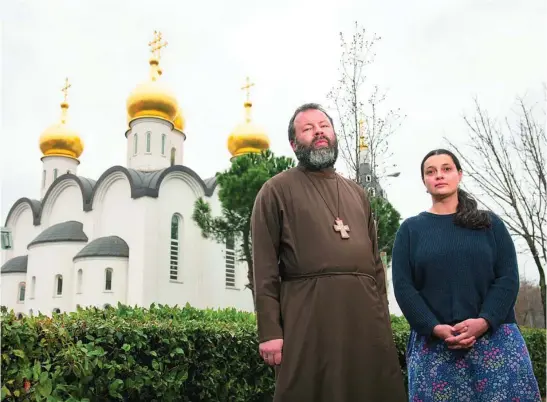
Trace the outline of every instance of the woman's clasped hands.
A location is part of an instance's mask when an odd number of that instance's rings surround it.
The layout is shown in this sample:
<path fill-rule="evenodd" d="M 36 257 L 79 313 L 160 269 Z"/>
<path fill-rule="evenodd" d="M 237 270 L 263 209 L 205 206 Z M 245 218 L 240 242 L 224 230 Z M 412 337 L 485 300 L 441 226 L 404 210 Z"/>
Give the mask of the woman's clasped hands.
<path fill-rule="evenodd" d="M 471 348 L 476 343 L 477 339 L 487 331 L 489 327 L 488 322 L 482 318 L 476 319 L 467 319 L 453 326 L 441 324 L 436 326 L 433 330 L 433 334 L 447 343 L 449 349 L 462 349 Z"/>

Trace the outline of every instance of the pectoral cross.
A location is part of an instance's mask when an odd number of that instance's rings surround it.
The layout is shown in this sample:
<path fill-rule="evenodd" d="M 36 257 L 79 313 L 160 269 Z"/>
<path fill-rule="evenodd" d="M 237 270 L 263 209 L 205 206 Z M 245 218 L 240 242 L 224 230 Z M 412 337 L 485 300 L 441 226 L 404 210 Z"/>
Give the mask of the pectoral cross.
<path fill-rule="evenodd" d="M 340 232 L 341 237 L 342 239 L 346 239 L 350 237 L 348 233 L 350 230 L 349 226 L 344 224 L 343 220 L 339 218 L 337 218 L 336 217 L 334 226 L 333 226 L 335 231 Z"/>

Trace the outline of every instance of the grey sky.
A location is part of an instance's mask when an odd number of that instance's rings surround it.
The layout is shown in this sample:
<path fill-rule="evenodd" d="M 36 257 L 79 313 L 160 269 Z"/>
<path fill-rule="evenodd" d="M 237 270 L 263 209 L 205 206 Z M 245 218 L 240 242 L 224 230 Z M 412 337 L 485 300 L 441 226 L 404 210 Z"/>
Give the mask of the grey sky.
<path fill-rule="evenodd" d="M 162 55 L 163 80 L 177 95 L 186 119 L 185 164 L 205 178 L 230 165 L 226 141 L 231 130 L 243 117 L 243 94 L 240 89 L 247 74 L 256 85 L 251 92 L 254 120 L 268 131 L 273 152 L 293 156 L 287 141 L 286 126 L 293 109 L 307 101 L 325 103 L 328 90 L 336 83 L 339 54 L 339 30 L 350 32 L 356 19 L 369 30 L 383 37 L 376 49 L 376 61 L 368 74 L 370 82 L 390 91 L 386 106 L 400 108 L 407 117 L 393 142 L 394 160 L 403 174 L 388 186 L 388 197 L 406 218 L 427 208 L 430 203 L 419 178 L 419 164 L 425 152 L 442 144 L 444 134 L 454 139 L 466 133 L 461 115 L 472 108 L 472 96 L 477 95 L 493 116 L 509 113 L 515 96 L 527 94 L 536 101 L 541 99 L 541 85 L 547 81 L 547 6 L 544 0 L 512 1 L 457 0 L 337 1 L 314 0 L 181 2 L 177 1 L 79 1 L 6 1 L 2 8 L 2 147 L 2 197 L 2 222 L 13 202 L 23 196 L 39 198 L 41 163 L 37 140 L 44 129 L 58 119 L 65 75 L 71 80 L 69 123 L 80 132 L 85 144 L 78 175 L 97 179 L 110 165 L 125 164 L 126 98 L 135 85 L 148 78 L 148 44 L 155 29 L 160 30 L 169 44 Z"/>

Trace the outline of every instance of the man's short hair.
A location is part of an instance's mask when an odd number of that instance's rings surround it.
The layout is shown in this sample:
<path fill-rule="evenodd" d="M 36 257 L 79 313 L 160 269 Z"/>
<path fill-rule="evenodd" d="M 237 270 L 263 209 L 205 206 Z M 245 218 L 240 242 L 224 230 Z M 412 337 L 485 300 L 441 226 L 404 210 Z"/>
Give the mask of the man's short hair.
<path fill-rule="evenodd" d="M 320 104 L 314 103 L 306 103 L 297 108 L 291 118 L 289 122 L 288 131 L 288 137 L 289 141 L 294 141 L 296 134 L 294 123 L 296 116 L 301 112 L 309 110 L 318 110 L 322 112 L 326 115 L 329 120 L 332 127 L 334 128 L 333 120 Z"/>

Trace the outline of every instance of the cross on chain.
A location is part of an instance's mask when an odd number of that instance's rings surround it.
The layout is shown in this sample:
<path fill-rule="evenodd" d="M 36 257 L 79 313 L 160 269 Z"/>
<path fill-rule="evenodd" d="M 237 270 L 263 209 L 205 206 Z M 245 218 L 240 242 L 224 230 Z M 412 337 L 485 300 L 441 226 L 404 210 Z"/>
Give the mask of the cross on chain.
<path fill-rule="evenodd" d="M 250 82 L 250 78 L 248 77 L 246 77 L 246 84 L 242 87 L 241 88 L 242 90 L 246 90 L 246 101 L 249 102 L 250 102 L 250 88 L 256 84 Z"/>
<path fill-rule="evenodd" d="M 162 33 L 157 31 L 154 31 L 154 40 L 148 43 L 148 44 L 151 48 L 151 52 L 152 52 L 155 58 L 160 59 L 160 50 L 168 45 L 168 42 L 164 41 L 163 43 L 161 42 L 162 38 Z"/>
<path fill-rule="evenodd" d="M 346 239 L 350 237 L 348 233 L 350 229 L 348 225 L 344 225 L 343 220 L 339 218 L 338 218 L 336 219 L 335 220 L 335 225 L 333 226 L 335 231 L 340 232 L 341 238 Z"/>
<path fill-rule="evenodd" d="M 69 84 L 68 77 L 66 77 L 65 80 L 65 85 L 61 90 L 64 94 L 64 100 L 65 104 L 67 102 L 67 98 L 68 90 L 71 86 L 71 84 Z"/>

